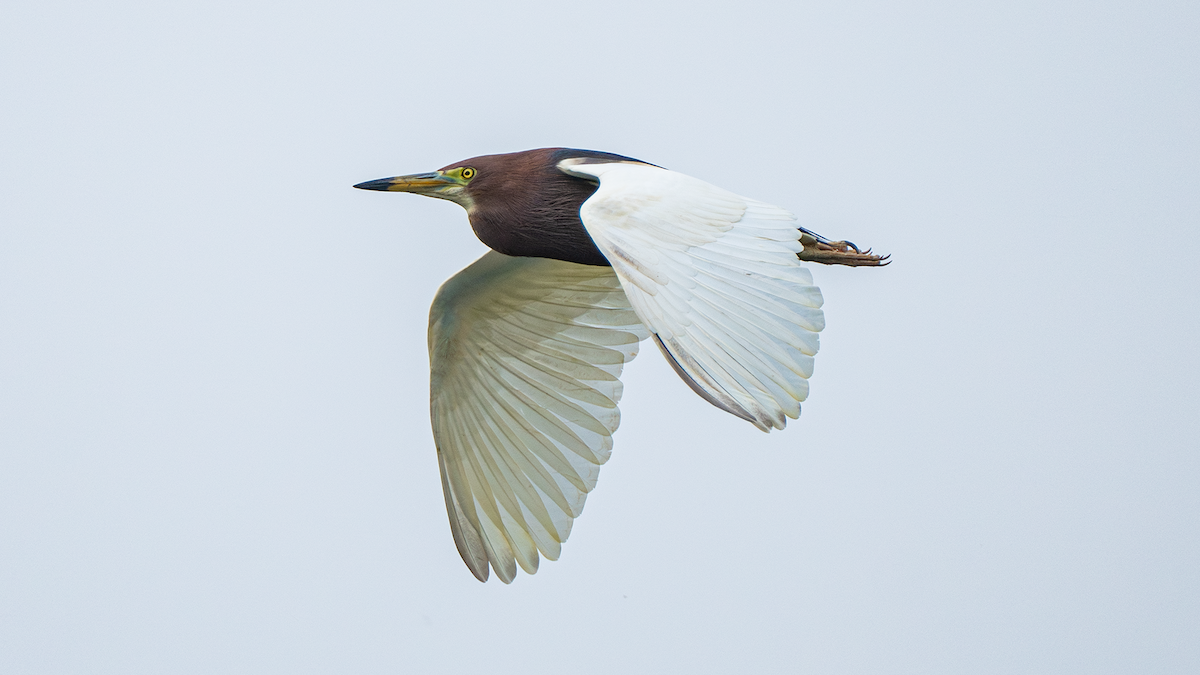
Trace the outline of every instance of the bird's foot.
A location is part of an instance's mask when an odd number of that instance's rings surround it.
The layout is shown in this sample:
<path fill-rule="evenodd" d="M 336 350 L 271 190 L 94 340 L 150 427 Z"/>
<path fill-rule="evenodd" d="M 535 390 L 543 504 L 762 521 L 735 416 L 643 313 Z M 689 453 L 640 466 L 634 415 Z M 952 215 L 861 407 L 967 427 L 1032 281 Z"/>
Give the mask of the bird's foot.
<path fill-rule="evenodd" d="M 800 239 L 803 249 L 798 255 L 800 260 L 829 265 L 864 266 L 884 266 L 890 263 L 890 255 L 883 255 L 873 254 L 871 250 L 862 251 L 854 243 L 847 241 L 831 241 L 822 236 L 800 227 L 801 235 Z"/>

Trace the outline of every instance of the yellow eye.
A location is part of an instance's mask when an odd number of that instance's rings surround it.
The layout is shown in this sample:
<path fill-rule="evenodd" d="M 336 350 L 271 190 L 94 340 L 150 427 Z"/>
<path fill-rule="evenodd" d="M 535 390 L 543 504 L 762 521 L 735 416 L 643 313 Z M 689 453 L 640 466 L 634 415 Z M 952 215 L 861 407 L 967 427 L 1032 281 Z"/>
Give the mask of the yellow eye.
<path fill-rule="evenodd" d="M 476 169 L 468 167 L 462 169 L 461 173 L 461 177 L 466 180 L 470 180 L 472 178 L 476 175 Z"/>

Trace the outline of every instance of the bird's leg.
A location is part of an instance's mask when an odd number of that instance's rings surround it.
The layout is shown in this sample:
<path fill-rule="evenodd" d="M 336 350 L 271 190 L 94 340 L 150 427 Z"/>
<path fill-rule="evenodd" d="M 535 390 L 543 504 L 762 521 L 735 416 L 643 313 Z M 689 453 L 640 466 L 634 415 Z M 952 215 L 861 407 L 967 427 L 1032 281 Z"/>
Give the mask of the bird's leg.
<path fill-rule="evenodd" d="M 800 241 L 803 246 L 803 250 L 797 254 L 800 260 L 830 265 L 863 266 L 883 266 L 889 264 L 890 255 L 881 256 L 872 253 L 870 249 L 862 252 L 854 243 L 847 241 L 832 241 L 820 235 L 803 228 L 798 228 L 801 233 Z"/>

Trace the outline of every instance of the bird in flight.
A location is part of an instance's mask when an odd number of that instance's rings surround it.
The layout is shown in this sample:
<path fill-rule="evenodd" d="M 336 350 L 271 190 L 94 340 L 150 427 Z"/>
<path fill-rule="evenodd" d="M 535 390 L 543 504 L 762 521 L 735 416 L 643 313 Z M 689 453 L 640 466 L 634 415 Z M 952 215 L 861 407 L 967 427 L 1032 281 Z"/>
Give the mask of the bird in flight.
<path fill-rule="evenodd" d="M 367 181 L 354 188 L 413 193 L 456 202 L 466 210 L 475 233 L 492 250 L 447 281 L 436 295 L 430 313 L 428 339 L 431 364 L 431 418 L 445 499 L 455 545 L 474 577 L 486 582 L 490 567 L 505 584 L 515 579 L 517 567 L 535 574 L 541 556 L 556 560 L 612 447 L 612 435 L 619 423 L 620 373 L 644 339 L 652 339 L 677 374 L 703 399 L 765 431 L 782 428 L 800 413 L 824 321 L 822 294 L 801 261 L 854 266 L 883 266 L 889 261 L 847 241 L 832 241 L 803 228 L 787 210 L 738 195 L 692 177 L 618 154 L 565 148 L 549 148 L 471 158 L 432 172 Z"/>

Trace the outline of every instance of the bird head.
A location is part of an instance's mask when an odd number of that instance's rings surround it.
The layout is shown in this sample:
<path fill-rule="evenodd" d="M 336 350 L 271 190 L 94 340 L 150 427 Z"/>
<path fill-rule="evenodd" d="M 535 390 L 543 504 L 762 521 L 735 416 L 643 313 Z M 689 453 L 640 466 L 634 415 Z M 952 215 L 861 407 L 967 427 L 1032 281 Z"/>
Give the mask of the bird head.
<path fill-rule="evenodd" d="M 413 193 L 455 202 L 467 210 L 472 227 L 483 243 L 506 255 L 550 258 L 592 265 L 609 264 L 587 234 L 579 216 L 579 207 L 597 188 L 597 182 L 561 171 L 559 164 L 563 159 L 576 158 L 613 161 L 638 161 L 616 154 L 565 148 L 545 148 L 513 153 L 478 156 L 448 165 L 436 171 L 367 181 L 353 186 L 360 189 Z"/>
<path fill-rule="evenodd" d="M 566 174 L 559 169 L 559 161 L 568 158 L 619 161 L 639 161 L 610 153 L 562 148 L 546 148 L 536 150 L 494 155 L 479 156 L 453 163 L 435 171 L 366 181 L 352 186 L 359 189 L 414 193 L 456 202 L 471 213 L 478 205 L 486 208 L 495 204 L 506 204 L 512 208 L 534 209 L 553 200 L 568 186 L 575 187 L 577 192 L 589 195 L 596 189 L 594 179 Z M 523 214 L 512 212 L 511 217 L 516 218 Z"/>

